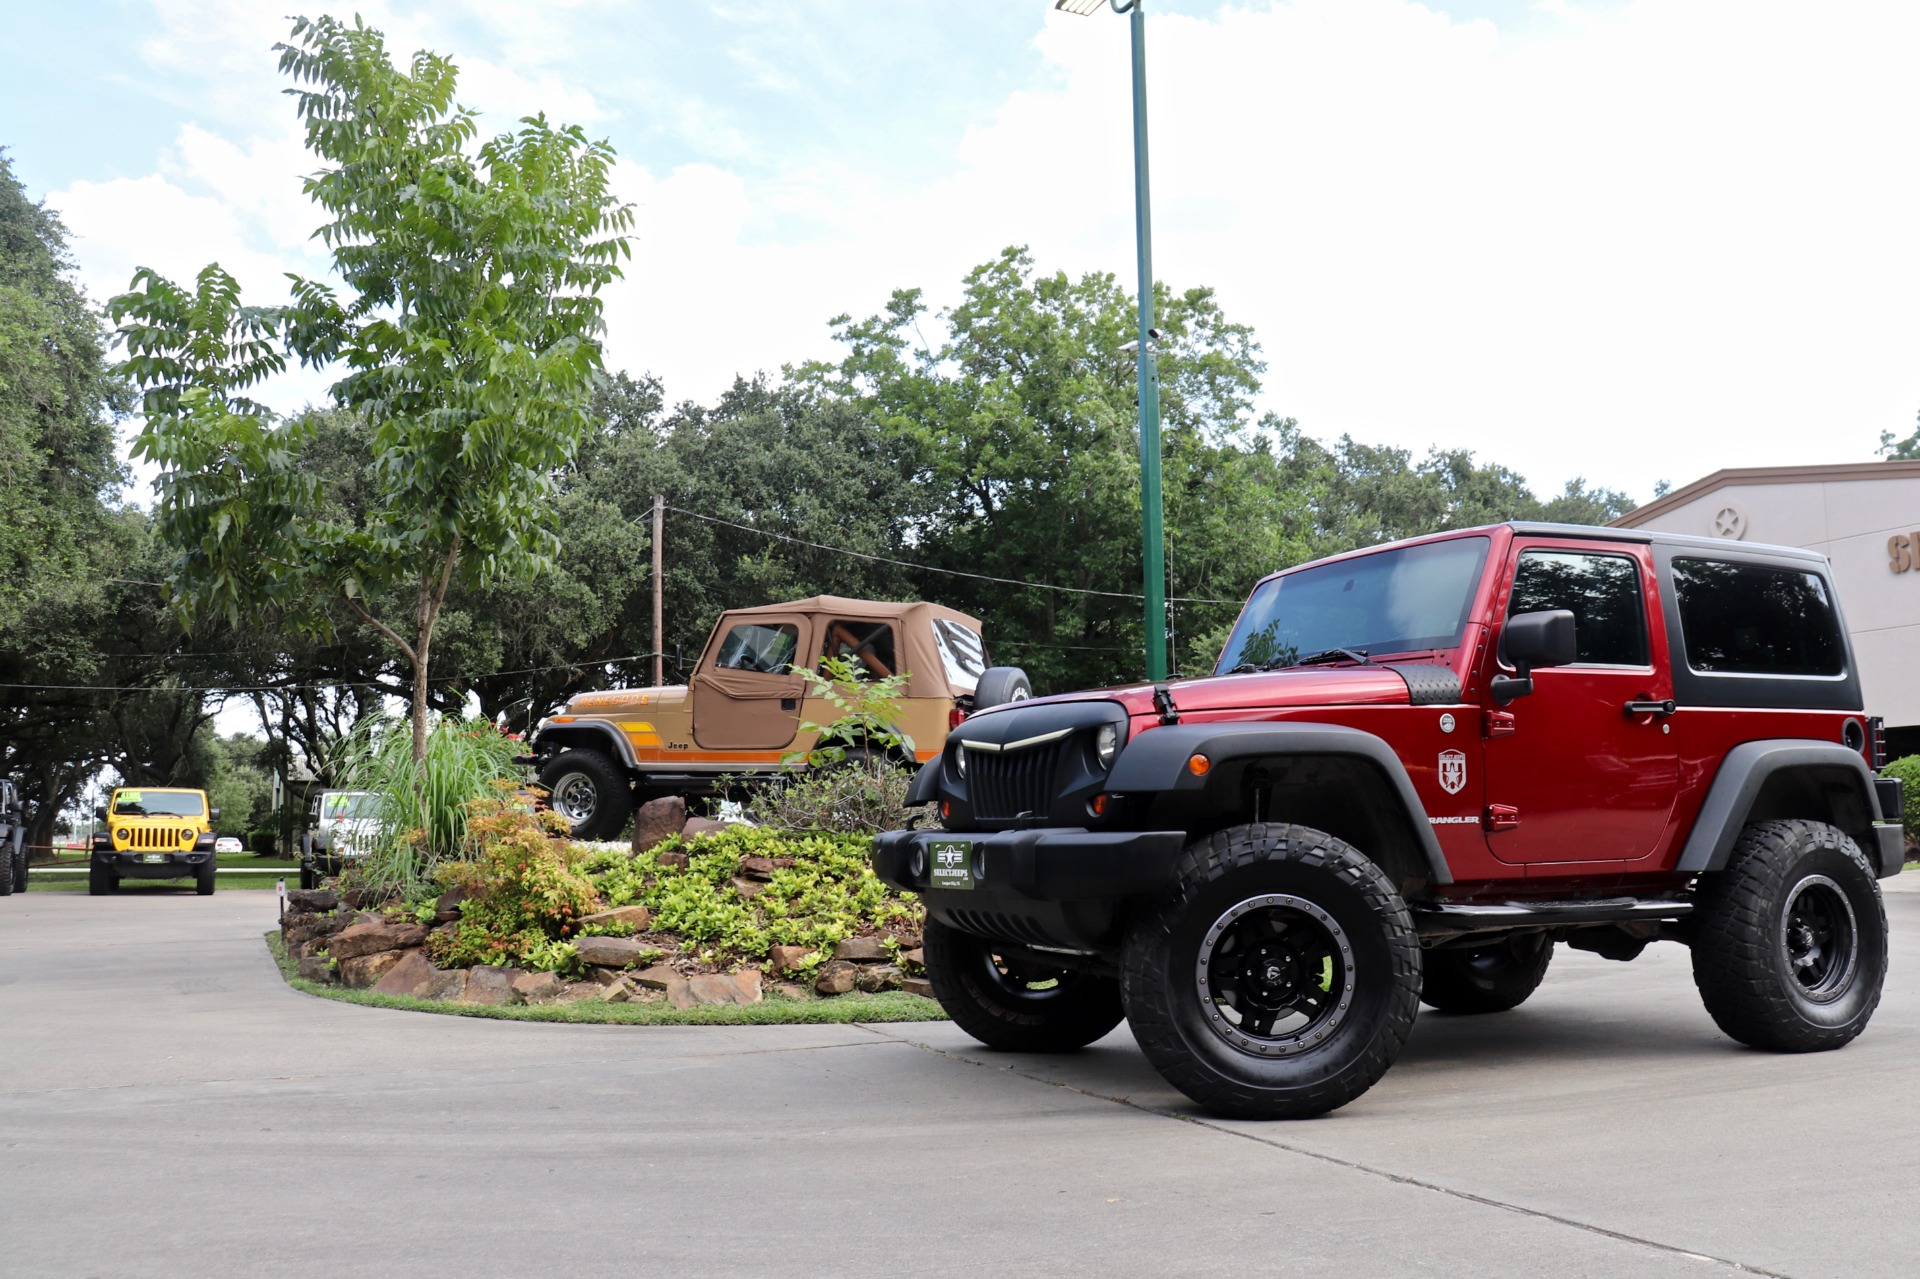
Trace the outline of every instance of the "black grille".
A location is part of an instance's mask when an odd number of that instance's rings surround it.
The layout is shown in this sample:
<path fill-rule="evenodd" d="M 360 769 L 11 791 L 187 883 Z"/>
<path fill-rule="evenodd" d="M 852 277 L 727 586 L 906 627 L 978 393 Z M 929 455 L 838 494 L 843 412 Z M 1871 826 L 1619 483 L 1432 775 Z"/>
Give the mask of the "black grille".
<path fill-rule="evenodd" d="M 1061 759 L 1072 738 L 1063 738 L 1043 745 L 1009 752 L 968 751 L 968 787 L 975 817 L 991 820 L 1013 819 L 1024 813 L 1045 814 L 1050 810 Z"/>

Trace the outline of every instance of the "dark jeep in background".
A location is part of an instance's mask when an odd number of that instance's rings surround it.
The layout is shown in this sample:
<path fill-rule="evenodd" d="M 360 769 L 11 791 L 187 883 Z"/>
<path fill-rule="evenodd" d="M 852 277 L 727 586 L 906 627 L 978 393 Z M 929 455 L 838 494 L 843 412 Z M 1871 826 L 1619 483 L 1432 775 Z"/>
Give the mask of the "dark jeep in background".
<path fill-rule="evenodd" d="M 0 897 L 26 891 L 28 856 L 25 843 L 26 816 L 18 789 L 10 780 L 0 777 Z"/>
<path fill-rule="evenodd" d="M 1899 782 L 1878 778 L 1879 724 L 1867 716 L 1826 560 L 1810 552 L 1607 528 L 1511 524 L 1421 538 L 1299 566 L 1257 584 L 1211 677 L 1030 700 L 977 712 L 918 774 L 912 799 L 936 805 L 942 828 L 883 834 L 873 855 L 880 878 L 927 901 L 926 962 L 937 998 L 962 1029 L 993 1048 L 1064 1052 L 1101 1038 L 1125 1018 L 1152 1064 L 1175 1086 L 1215 1113 L 1294 1118 L 1332 1110 L 1363 1094 L 1395 1061 L 1421 1003 L 1460 1014 L 1510 1010 L 1538 988 L 1556 942 L 1625 961 L 1659 938 L 1690 945 L 1696 986 L 1715 1023 L 1741 1043 L 1785 1052 L 1840 1048 L 1863 1030 L 1880 999 L 1888 950 L 1878 882 L 1901 867 Z"/>

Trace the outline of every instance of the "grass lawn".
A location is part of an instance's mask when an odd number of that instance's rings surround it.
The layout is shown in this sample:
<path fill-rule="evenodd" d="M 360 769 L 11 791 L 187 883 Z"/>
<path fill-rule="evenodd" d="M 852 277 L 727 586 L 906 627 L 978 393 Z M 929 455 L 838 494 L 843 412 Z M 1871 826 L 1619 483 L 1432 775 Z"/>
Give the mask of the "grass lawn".
<path fill-rule="evenodd" d="M 298 887 L 298 861 L 241 854 L 216 854 L 216 865 L 222 869 L 240 869 L 262 872 L 219 876 L 216 891 L 241 890 L 272 890 L 283 875 L 292 887 Z M 27 885 L 31 892 L 87 892 L 86 860 L 63 860 L 51 867 L 68 873 L 46 874 L 49 864 L 40 864 L 30 868 Z M 123 879 L 120 891 L 127 893 L 192 891 L 193 881 L 190 875 L 170 880 L 144 879 Z"/>
<path fill-rule="evenodd" d="M 370 1007 L 518 1021 L 634 1025 L 734 1025 L 935 1021 L 948 1019 L 934 1000 L 898 992 L 795 999 L 770 994 L 756 1005 L 704 1005 L 682 1010 L 667 1004 L 609 1004 L 593 1001 L 547 1005 L 474 1005 L 352 991 L 299 979 L 276 930 L 265 934 L 267 945 L 288 984 L 303 993 Z"/>

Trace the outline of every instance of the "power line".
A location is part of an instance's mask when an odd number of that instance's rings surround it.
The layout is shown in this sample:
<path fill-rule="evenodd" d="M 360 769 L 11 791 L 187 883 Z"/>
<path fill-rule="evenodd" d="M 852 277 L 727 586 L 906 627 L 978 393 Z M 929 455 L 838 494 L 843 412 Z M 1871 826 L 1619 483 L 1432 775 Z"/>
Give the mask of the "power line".
<path fill-rule="evenodd" d="M 100 685 L 12 683 L 0 683 L 0 689 L 56 691 L 102 691 L 158 693 L 221 693 L 284 692 L 297 690 L 364 686 L 379 687 L 376 681 L 367 679 L 343 679 L 246 686 L 119 685 L 115 686 Z M 650 652 L 568 663 L 490 672 L 480 675 L 437 676 L 429 679 L 428 683 L 468 683 L 487 678 L 563 670 L 576 670 L 622 662 L 644 660 L 656 655 Z"/>
<path fill-rule="evenodd" d="M 927 572 L 1020 587 L 1080 595 L 1143 601 L 1142 594 L 1077 588 L 1007 578 L 937 567 L 820 543 L 668 505 L 666 509 L 700 520 L 831 553 Z M 1169 602 L 1189 602 L 1207 604 L 1241 604 L 1242 600 L 1199 597 L 1169 597 Z"/>

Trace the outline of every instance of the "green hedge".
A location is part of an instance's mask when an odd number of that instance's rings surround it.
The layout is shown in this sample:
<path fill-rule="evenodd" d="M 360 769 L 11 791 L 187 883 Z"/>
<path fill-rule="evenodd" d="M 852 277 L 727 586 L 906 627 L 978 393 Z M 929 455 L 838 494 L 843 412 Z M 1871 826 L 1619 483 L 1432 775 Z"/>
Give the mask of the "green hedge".
<path fill-rule="evenodd" d="M 1903 782 L 1903 826 L 1906 837 L 1910 844 L 1920 841 L 1920 755 L 1904 757 L 1891 762 L 1881 772 L 1881 776 L 1901 778 Z"/>

